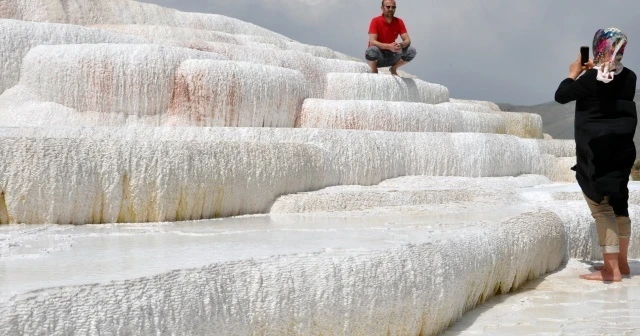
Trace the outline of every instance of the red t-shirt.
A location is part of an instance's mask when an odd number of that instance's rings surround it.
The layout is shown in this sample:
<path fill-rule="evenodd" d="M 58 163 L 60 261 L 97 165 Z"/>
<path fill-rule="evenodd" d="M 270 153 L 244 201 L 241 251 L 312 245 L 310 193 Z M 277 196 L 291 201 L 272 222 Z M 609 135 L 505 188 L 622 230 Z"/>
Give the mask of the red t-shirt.
<path fill-rule="evenodd" d="M 402 19 L 395 17 L 392 19 L 391 23 L 387 23 L 383 15 L 371 19 L 369 34 L 377 34 L 377 41 L 384 43 L 391 43 L 395 42 L 398 36 L 407 33 L 407 30 L 404 23 Z"/>

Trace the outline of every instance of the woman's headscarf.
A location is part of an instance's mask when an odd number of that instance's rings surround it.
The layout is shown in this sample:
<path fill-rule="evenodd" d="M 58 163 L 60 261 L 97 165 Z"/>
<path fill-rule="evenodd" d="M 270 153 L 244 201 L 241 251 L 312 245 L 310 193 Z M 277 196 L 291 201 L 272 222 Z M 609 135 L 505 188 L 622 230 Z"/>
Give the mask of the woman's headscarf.
<path fill-rule="evenodd" d="M 616 28 L 599 29 L 594 36 L 593 44 L 594 62 L 595 67 L 598 71 L 597 79 L 605 83 L 609 83 L 613 80 L 614 76 L 620 73 L 624 67 L 621 62 L 627 42 L 627 38 L 626 35 Z"/>

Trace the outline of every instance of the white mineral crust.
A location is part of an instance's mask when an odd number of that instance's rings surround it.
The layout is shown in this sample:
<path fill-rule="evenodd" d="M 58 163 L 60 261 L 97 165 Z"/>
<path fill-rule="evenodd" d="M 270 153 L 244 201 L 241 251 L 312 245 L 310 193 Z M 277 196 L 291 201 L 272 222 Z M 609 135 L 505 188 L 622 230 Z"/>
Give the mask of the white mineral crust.
<path fill-rule="evenodd" d="M 449 92 L 447 88 L 441 85 L 426 82 L 418 79 L 406 78 L 367 73 L 363 74 L 335 73 L 329 73 L 327 76 L 327 86 L 325 92 L 324 98 L 332 100 L 377 100 L 394 101 L 415 102 L 431 104 L 437 104 L 449 101 Z"/>
<path fill-rule="evenodd" d="M 0 19 L 0 93 L 18 83 L 23 58 L 29 50 L 39 45 L 70 44 L 122 43 L 146 43 L 146 39 L 139 37 L 115 33 L 92 28 L 71 25 L 48 23 L 17 21 L 19 20 Z M 12 1 L 6 1 L 7 5 L 11 6 Z M 3 6 L 0 5 L 0 12 Z"/>
<path fill-rule="evenodd" d="M 540 116 L 536 114 L 501 112 L 488 113 L 461 111 L 447 104 L 431 104 L 381 101 L 377 100 L 329 100 L 307 99 L 304 103 L 299 121 L 299 126 L 305 128 L 357 129 L 362 130 L 377 130 L 401 132 L 469 132 L 503 134 L 508 134 L 526 138 L 542 138 L 542 121 Z"/>
<path fill-rule="evenodd" d="M 176 73 L 168 116 L 177 117 L 175 125 L 194 126 L 259 127 L 284 127 L 293 128 L 304 100 L 308 97 L 307 83 L 300 72 L 288 69 L 243 62 L 199 60 L 188 60 L 181 64 Z"/>
<path fill-rule="evenodd" d="M 276 231 L 275 235 L 266 231 L 259 232 L 271 244 L 284 244 L 298 250 L 300 241 L 309 253 L 272 255 L 263 249 L 249 251 L 249 257 L 131 279 L 58 287 L 16 294 L 7 301 L 0 301 L 0 331 L 3 335 L 34 334 L 56 335 L 61 334 L 122 333 L 131 334 L 197 334 L 244 335 L 258 332 L 268 334 L 351 334 L 374 335 L 403 334 L 433 334 L 445 328 L 471 307 L 497 292 L 504 293 L 523 284 L 527 280 L 556 269 L 563 260 L 565 242 L 563 224 L 556 214 L 544 212 L 527 213 L 492 223 L 475 223 L 473 228 L 453 230 L 450 235 L 437 239 L 428 239 L 428 227 L 408 227 L 390 231 L 353 229 L 322 233 L 311 228 L 300 231 L 301 225 Z M 320 237 L 327 234 L 350 246 L 348 240 L 337 238 L 345 235 L 366 245 L 363 235 L 388 247 L 367 248 L 319 250 L 304 232 Z M 192 253 L 212 253 L 215 243 L 179 247 L 167 240 L 164 248 L 175 253 L 182 253 L 186 263 Z M 95 245 L 118 258 L 142 243 L 132 244 L 130 234 L 123 232 L 117 245 Z M 198 238 L 213 242 L 226 237 L 185 229 L 176 230 L 191 232 L 189 242 Z M 246 234 L 237 231 L 236 238 L 219 244 L 244 248 Z M 415 237 L 393 248 L 387 241 L 405 233 Z M 82 254 L 63 254 L 72 265 L 81 263 Z M 95 240 L 86 234 L 73 238 L 84 245 Z M 135 262 L 126 264 L 138 274 L 145 264 Z M 122 269 L 122 263 L 105 264 L 109 269 Z M 52 283 L 75 281 L 56 276 Z M 25 282 L 15 282 L 10 278 L 8 284 L 24 287 Z M 108 278 L 123 277 L 113 272 Z M 94 278 L 90 273 L 81 271 L 84 276 Z M 169 233 L 179 241 L 184 241 L 173 233 Z M 88 270 L 96 268 L 87 263 Z M 23 264 L 34 264 L 26 259 Z"/>
<path fill-rule="evenodd" d="M 20 85 L 25 86 L 44 101 L 57 103 L 75 109 L 80 112 L 120 113 L 125 115 L 148 116 L 160 115 L 167 112 L 171 99 L 176 69 L 184 61 L 190 59 L 225 59 L 222 55 L 183 48 L 149 45 L 96 44 L 98 45 L 75 45 L 39 46 L 32 49 L 24 58 L 20 80 Z"/>
<path fill-rule="evenodd" d="M 544 173 L 552 178 L 572 178 L 559 173 L 569 169 L 559 164 L 552 166 L 553 160 L 562 160 L 542 152 L 535 141 L 502 135 L 463 133 L 408 133 L 326 130 L 239 128 L 76 128 L 4 128 L 0 133 L 0 152 L 5 159 L 0 164 L 5 174 L 0 176 L 9 222 L 42 223 L 78 223 L 194 219 L 265 212 L 275 197 L 287 193 L 316 190 L 336 184 L 374 185 L 388 178 L 408 175 L 463 176 L 512 176 Z M 319 148 L 309 159 L 314 162 L 313 175 L 300 166 L 306 154 L 291 154 L 291 159 L 276 160 L 273 156 L 290 152 L 290 146 Z M 241 156 L 234 156 L 230 148 L 252 155 L 263 153 L 247 161 Z M 243 191 L 251 193 L 254 200 L 247 204 Z M 274 154 L 270 154 L 264 149 L 265 143 Z M 231 176 L 247 176 L 242 179 Z"/>

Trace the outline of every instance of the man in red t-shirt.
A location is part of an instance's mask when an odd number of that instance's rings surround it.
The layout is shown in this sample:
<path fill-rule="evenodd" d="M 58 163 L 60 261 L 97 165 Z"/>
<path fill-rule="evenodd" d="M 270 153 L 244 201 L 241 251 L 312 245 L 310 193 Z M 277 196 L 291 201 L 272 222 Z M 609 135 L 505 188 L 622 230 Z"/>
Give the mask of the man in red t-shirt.
<path fill-rule="evenodd" d="M 376 17 L 371 20 L 369 31 L 369 46 L 365 53 L 365 57 L 372 70 L 373 73 L 378 73 L 378 67 L 390 67 L 390 71 L 392 75 L 397 76 L 397 69 L 411 61 L 415 57 L 417 53 L 415 48 L 411 46 L 411 41 L 406 28 L 402 19 L 394 17 L 396 8 L 396 1 L 392 0 L 383 0 L 381 8 L 382 12 L 381 16 Z M 403 41 L 396 42 L 399 35 Z"/>

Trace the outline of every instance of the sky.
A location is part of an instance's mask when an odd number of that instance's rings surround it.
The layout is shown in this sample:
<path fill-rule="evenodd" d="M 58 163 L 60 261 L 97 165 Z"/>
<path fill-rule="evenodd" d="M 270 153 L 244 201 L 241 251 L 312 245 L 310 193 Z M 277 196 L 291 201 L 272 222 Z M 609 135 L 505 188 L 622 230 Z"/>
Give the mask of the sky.
<path fill-rule="evenodd" d="M 640 1 L 636 0 L 451 0 L 397 0 L 396 16 L 403 19 L 418 55 L 411 63 L 401 69 L 417 76 L 424 81 L 446 85 L 452 98 L 485 100 L 501 103 L 531 105 L 552 101 L 558 84 L 567 76 L 569 64 L 578 57 L 580 46 L 591 45 L 594 33 L 600 28 L 617 27 L 627 34 L 629 41 L 623 61 L 626 66 L 640 73 L 640 20 L 634 19 L 640 12 Z M 364 60 L 370 20 L 381 13 L 379 0 L 141 0 L 183 11 L 222 14 L 255 24 L 306 44 L 326 46 L 332 49 Z"/>

